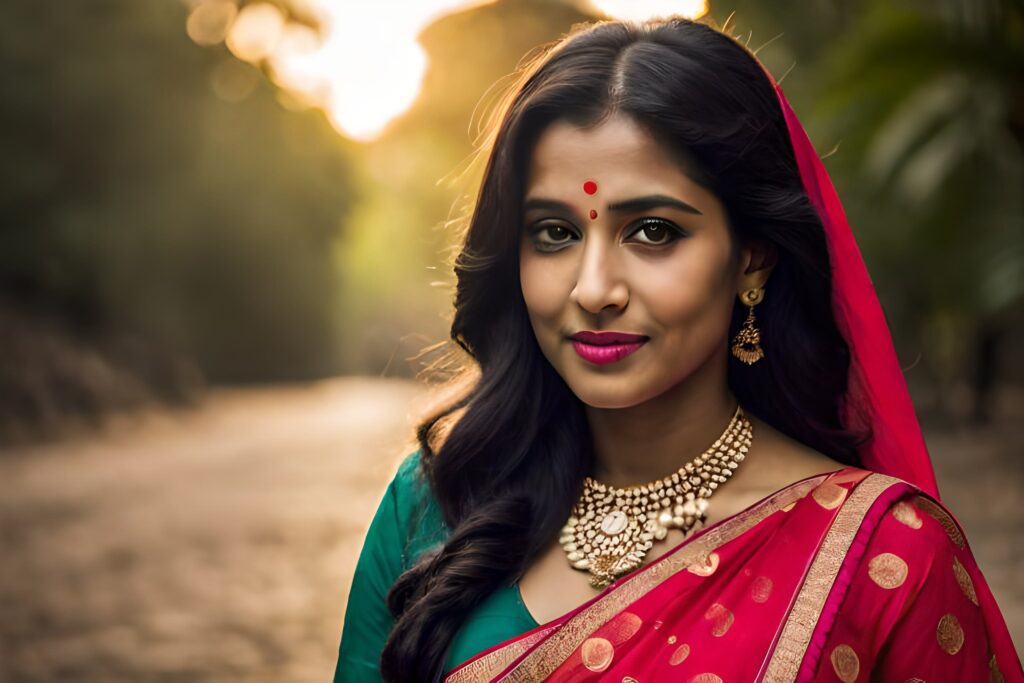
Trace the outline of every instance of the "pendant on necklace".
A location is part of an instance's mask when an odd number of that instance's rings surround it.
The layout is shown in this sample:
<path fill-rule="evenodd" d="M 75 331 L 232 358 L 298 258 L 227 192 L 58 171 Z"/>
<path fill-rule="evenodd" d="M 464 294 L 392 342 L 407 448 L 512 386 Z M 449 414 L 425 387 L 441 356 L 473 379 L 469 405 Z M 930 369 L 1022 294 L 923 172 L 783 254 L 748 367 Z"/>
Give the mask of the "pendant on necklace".
<path fill-rule="evenodd" d="M 625 512 L 616 509 L 606 515 L 601 523 L 600 528 L 603 533 L 610 536 L 615 536 L 625 530 L 628 524 L 628 517 Z"/>
<path fill-rule="evenodd" d="M 738 405 L 732 419 L 718 440 L 703 453 L 668 477 L 648 484 L 623 488 L 610 487 L 589 477 L 584 480 L 583 491 L 558 539 L 574 568 L 591 573 L 591 586 L 602 588 L 640 566 L 654 542 L 665 539 L 671 528 L 680 529 L 685 536 L 698 525 L 703 526 L 707 518 L 708 500 L 715 490 L 730 477 L 746 456 L 752 441 L 752 426 Z"/>

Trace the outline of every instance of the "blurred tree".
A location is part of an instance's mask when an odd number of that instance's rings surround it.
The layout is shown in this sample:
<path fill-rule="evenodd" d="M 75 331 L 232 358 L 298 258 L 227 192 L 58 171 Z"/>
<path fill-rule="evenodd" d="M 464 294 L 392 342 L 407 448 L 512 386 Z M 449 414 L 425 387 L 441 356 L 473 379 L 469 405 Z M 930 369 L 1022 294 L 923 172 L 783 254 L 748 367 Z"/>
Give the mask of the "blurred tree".
<path fill-rule="evenodd" d="M 936 3 L 865 2 L 861 19 L 833 45 L 821 66 L 821 80 L 826 83 L 815 113 L 841 140 L 841 151 L 830 161 L 846 184 L 842 191 L 881 289 L 887 293 L 886 307 L 890 320 L 902 334 L 914 333 L 935 389 L 931 393 L 945 413 L 958 380 L 973 373 L 975 417 L 985 418 L 989 391 L 997 374 L 998 342 L 1012 325 L 1019 324 L 1024 288 L 1024 5 L 1013 0 L 946 0 Z"/>
<path fill-rule="evenodd" d="M 206 375 L 215 382 L 317 377 L 340 370 L 339 285 L 330 252 L 351 202 L 353 146 L 335 133 L 320 112 L 288 112 L 259 72 L 231 57 L 225 48 L 199 49 L 185 35 L 186 6 L 164 1 L 94 0 L 66 4 L 11 0 L 0 32 L 3 156 L 0 160 L 0 282 L 7 297 L 29 307 L 52 310 L 93 330 L 129 330 L 195 358 Z"/>
<path fill-rule="evenodd" d="M 64 5 L 11 0 L 0 33 L 3 156 L 0 166 L 0 302 L 74 324 L 71 339 L 131 333 L 130 353 L 122 343 L 111 363 L 134 366 L 145 382 L 174 382 L 159 366 L 164 355 L 191 357 L 212 381 L 257 381 L 316 377 L 337 372 L 410 374 L 396 359 L 446 335 L 449 291 L 430 286 L 452 282 L 445 257 L 476 191 L 481 165 L 472 163 L 480 129 L 519 62 L 578 23 L 594 19 L 587 4 L 573 0 L 503 0 L 445 16 L 426 27 L 418 37 L 428 55 L 428 67 L 417 102 L 370 143 L 354 143 L 337 134 L 317 109 L 307 109 L 221 45 L 198 47 L 185 35 L 187 5 L 178 2 L 95 0 Z M 921 348 L 929 374 L 947 388 L 966 372 L 968 350 L 975 349 L 979 393 L 997 373 L 999 343 L 1024 290 L 1024 247 L 1021 235 L 1021 8 L 1019 2 L 945 0 L 938 5 L 893 5 L 879 0 L 712 2 L 712 18 L 751 47 L 784 85 L 821 152 L 839 138 L 842 148 L 827 159 L 903 350 Z M 48 364 L 47 355 L 27 341 L 47 327 L 27 324 L 17 348 Z M 308 23 L 301 2 L 273 1 L 290 20 Z M 66 375 L 94 356 L 66 351 Z M 12 386 L 0 372 L 0 396 Z"/>

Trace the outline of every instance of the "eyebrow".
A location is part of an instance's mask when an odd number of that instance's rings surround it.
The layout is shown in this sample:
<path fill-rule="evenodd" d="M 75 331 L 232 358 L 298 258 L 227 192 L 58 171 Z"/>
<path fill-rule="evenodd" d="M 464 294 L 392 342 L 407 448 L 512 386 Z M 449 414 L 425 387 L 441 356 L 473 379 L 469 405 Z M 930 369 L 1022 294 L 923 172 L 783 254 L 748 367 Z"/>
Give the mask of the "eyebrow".
<path fill-rule="evenodd" d="M 703 213 L 691 205 L 678 199 L 663 194 L 654 194 L 625 200 L 608 204 L 607 209 L 612 212 L 630 213 L 646 210 L 653 208 L 670 207 L 698 215 L 703 215 Z M 561 201 L 544 198 L 532 198 L 525 201 L 523 205 L 523 210 L 528 211 L 533 209 L 566 210 L 570 209 L 569 205 Z"/>

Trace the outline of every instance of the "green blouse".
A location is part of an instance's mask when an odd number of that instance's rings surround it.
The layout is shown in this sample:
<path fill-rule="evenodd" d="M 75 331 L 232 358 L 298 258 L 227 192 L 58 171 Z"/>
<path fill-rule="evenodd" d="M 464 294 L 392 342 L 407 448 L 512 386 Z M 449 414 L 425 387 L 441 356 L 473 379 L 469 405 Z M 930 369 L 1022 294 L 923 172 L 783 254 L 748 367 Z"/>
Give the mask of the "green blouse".
<path fill-rule="evenodd" d="M 423 552 L 442 542 L 450 533 L 419 467 L 421 451 L 417 450 L 406 457 L 387 488 L 369 527 L 356 567 L 346 609 L 334 683 L 347 682 L 380 681 L 379 658 L 394 621 L 386 605 L 387 592 L 398 576 L 410 567 Z M 496 591 L 470 613 L 452 643 L 446 664 L 446 671 L 494 645 L 533 629 L 538 625 L 524 605 L 517 584 L 511 584 Z"/>

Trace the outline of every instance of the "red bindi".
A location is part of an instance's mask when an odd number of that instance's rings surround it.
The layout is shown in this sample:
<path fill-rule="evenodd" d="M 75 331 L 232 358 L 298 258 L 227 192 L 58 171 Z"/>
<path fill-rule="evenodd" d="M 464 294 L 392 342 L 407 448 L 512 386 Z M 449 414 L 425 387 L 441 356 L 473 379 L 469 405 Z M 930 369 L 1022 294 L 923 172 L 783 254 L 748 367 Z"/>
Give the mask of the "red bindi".
<path fill-rule="evenodd" d="M 589 216 L 592 220 L 597 218 L 597 211 L 593 209 L 591 209 L 589 213 Z"/>
<path fill-rule="evenodd" d="M 596 194 L 598 187 L 596 182 L 592 180 L 586 180 L 583 185 L 583 189 L 586 194 L 591 195 Z"/>

